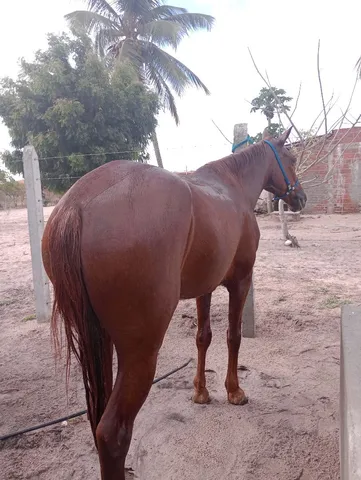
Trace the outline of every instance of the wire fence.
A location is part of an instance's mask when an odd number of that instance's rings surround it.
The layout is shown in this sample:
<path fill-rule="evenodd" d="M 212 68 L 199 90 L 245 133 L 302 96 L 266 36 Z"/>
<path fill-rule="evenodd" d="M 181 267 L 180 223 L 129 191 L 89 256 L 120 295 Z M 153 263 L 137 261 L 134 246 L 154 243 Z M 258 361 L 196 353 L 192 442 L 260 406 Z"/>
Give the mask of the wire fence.
<path fill-rule="evenodd" d="M 74 153 L 70 155 L 51 156 L 47 157 L 39 156 L 39 161 L 57 160 L 64 159 L 70 159 L 76 157 L 83 157 L 96 156 L 111 155 L 134 154 L 139 154 L 141 149 L 134 147 L 130 147 L 130 149 L 124 150 L 105 152 L 100 151 L 96 153 Z M 195 149 L 204 149 L 219 148 L 223 146 L 227 148 L 227 153 L 229 150 L 229 145 L 226 143 L 219 143 L 215 144 L 207 144 L 189 145 L 183 146 L 181 145 L 177 145 L 173 147 L 162 147 L 162 152 L 173 151 L 180 151 Z"/>

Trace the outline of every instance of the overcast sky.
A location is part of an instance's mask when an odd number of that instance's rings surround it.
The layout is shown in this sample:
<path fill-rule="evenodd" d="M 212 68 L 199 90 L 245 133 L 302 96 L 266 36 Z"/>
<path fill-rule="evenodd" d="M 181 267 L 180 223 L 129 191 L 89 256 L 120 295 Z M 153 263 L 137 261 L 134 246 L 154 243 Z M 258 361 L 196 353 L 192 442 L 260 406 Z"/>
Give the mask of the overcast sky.
<path fill-rule="evenodd" d="M 267 72 L 274 86 L 284 88 L 289 96 L 296 97 L 301 81 L 302 91 L 295 119 L 299 128 L 308 129 L 322 108 L 316 71 L 317 43 L 321 39 L 321 69 L 326 99 L 334 92 L 335 98 L 340 98 L 333 114 L 335 118 L 346 105 L 355 79 L 355 64 L 361 53 L 360 28 L 361 0 L 344 0 L 341 4 L 332 0 L 304 0 L 300 2 L 288 0 L 169 0 L 170 4 L 183 6 L 194 12 L 208 13 L 216 17 L 216 25 L 212 33 L 197 33 L 184 41 L 175 55 L 198 75 L 211 91 L 211 96 L 207 97 L 200 91 L 190 90 L 178 103 L 181 125 L 177 128 L 169 114 L 161 114 L 159 118 L 158 136 L 165 167 L 177 171 L 194 169 L 206 162 L 229 154 L 231 146 L 225 142 L 212 123 L 212 119 L 217 123 L 228 137 L 232 138 L 234 123 L 248 122 L 250 134 L 255 134 L 265 127 L 265 119 L 259 114 L 250 114 L 249 103 L 264 85 L 253 68 L 247 48 L 250 48 L 260 68 Z M 31 0 L 20 0 L 5 3 L 1 6 L 0 29 L 1 55 L 0 76 L 17 76 L 19 56 L 31 59 L 35 50 L 46 47 L 46 32 L 60 33 L 65 30 L 64 14 L 85 6 L 81 0 Z M 350 113 L 355 116 L 361 113 L 361 85 L 358 85 Z M 9 136 L 5 127 L 0 124 L 0 150 L 9 148 Z"/>

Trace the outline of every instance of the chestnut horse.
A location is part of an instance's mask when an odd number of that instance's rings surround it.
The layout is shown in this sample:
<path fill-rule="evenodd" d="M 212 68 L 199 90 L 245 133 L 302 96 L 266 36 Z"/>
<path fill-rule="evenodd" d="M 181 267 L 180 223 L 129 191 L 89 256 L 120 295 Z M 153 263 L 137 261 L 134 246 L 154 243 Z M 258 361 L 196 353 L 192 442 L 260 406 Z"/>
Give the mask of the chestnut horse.
<path fill-rule="evenodd" d="M 155 373 L 158 353 L 170 321 L 180 299 L 197 298 L 198 328 L 197 336 L 198 364 L 194 384 L 194 402 L 203 404 L 209 401 L 205 375 L 205 357 L 211 341 L 210 310 L 212 292 L 221 284 L 229 291 L 228 368 L 225 383 L 229 403 L 242 406 L 247 400 L 245 394 L 239 386 L 237 366 L 241 335 L 242 312 L 250 285 L 260 235 L 254 213 L 255 204 L 263 188 L 283 198 L 293 210 L 302 209 L 306 202 L 306 196 L 295 175 L 295 157 L 284 145 L 290 133 L 290 129 L 276 139 L 270 137 L 240 152 L 207 164 L 188 176 L 182 177 L 150 165 L 123 161 L 110 162 L 85 175 L 66 193 L 54 209 L 46 225 L 42 243 L 42 252 L 45 269 L 54 287 L 55 299 L 52 318 L 52 332 L 56 341 L 61 318 L 64 324 L 67 341 L 68 363 L 73 352 L 82 367 L 89 418 L 98 451 L 102 480 L 125 480 L 124 465 L 131 440 L 134 421 L 150 390 Z M 113 344 L 116 350 L 118 369 L 114 385 L 112 376 Z"/>

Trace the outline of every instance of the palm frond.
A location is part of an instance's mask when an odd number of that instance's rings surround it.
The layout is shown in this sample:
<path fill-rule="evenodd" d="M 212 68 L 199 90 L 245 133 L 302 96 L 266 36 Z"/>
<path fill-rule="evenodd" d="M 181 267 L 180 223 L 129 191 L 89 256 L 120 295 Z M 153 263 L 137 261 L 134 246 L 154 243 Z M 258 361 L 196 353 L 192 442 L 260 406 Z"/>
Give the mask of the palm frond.
<path fill-rule="evenodd" d="M 141 48 L 141 53 L 144 64 L 147 68 L 151 67 L 157 70 L 158 73 L 162 78 L 175 92 L 179 96 L 181 96 L 185 89 L 188 83 L 188 78 L 181 69 L 177 68 L 174 57 L 171 56 L 151 42 L 139 41 Z M 162 90 L 157 93 L 162 96 Z"/>
<path fill-rule="evenodd" d="M 105 0 L 87 0 L 88 9 L 93 12 L 104 16 L 108 18 L 112 18 L 114 21 L 117 17 L 118 19 L 119 14 L 112 6 L 112 2 Z"/>
<path fill-rule="evenodd" d="M 158 70 L 163 79 L 170 84 L 177 94 L 180 95 L 184 92 L 185 88 L 189 86 L 194 86 L 203 89 L 206 94 L 210 94 L 208 89 L 194 72 L 193 72 L 181 62 L 171 55 L 161 49 L 154 44 L 149 42 L 139 41 L 142 46 L 142 56 L 145 64 L 149 65 L 153 64 Z"/>
<path fill-rule="evenodd" d="M 155 20 L 142 25 L 140 25 L 138 30 L 139 36 L 149 41 L 154 43 L 159 46 L 172 46 L 175 50 L 180 42 L 184 37 L 187 34 L 185 30 L 182 25 L 166 20 Z"/>
<path fill-rule="evenodd" d="M 165 81 L 156 69 L 149 65 L 145 70 L 145 79 L 147 83 L 154 86 L 157 92 L 163 108 L 166 110 L 169 110 L 177 125 L 179 124 L 179 118 L 174 97 L 170 89 Z"/>
<path fill-rule="evenodd" d="M 126 16 L 130 15 L 133 19 L 136 18 L 140 18 L 149 13 L 152 9 L 157 7 L 161 5 L 162 0 L 114 0 L 112 4 L 116 6 L 120 14 L 121 11 L 123 15 Z"/>
<path fill-rule="evenodd" d="M 154 8 L 139 19 L 139 24 L 144 24 L 155 20 L 166 19 L 172 16 L 184 13 L 187 13 L 187 9 L 168 5 L 161 5 Z"/>
<path fill-rule="evenodd" d="M 177 23 L 183 26 L 186 32 L 196 31 L 202 29 L 209 31 L 211 30 L 215 22 L 215 18 L 209 15 L 202 14 L 196 13 L 190 13 L 186 12 L 188 13 L 183 13 L 171 16 L 166 19 L 168 20 Z"/>
<path fill-rule="evenodd" d="M 71 27 L 75 27 L 79 26 L 85 29 L 88 33 L 93 31 L 98 32 L 102 29 L 119 29 L 121 28 L 120 24 L 115 22 L 114 20 L 110 19 L 103 15 L 95 12 L 79 10 L 80 11 L 75 11 L 65 15 L 65 18 L 68 22 Z"/>

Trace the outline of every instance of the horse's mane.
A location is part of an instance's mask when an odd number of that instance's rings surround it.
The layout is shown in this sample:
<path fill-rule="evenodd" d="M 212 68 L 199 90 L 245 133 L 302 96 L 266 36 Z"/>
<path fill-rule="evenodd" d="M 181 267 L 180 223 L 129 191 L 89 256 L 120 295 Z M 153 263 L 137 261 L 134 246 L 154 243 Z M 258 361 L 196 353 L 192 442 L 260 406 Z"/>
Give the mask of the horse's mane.
<path fill-rule="evenodd" d="M 264 142 L 260 142 L 254 144 L 249 147 L 244 149 L 237 153 L 232 154 L 225 159 L 232 158 L 231 162 L 233 161 L 238 172 L 241 169 L 245 168 L 247 169 L 250 165 L 257 161 L 258 157 L 265 155 L 265 146 Z"/>
<path fill-rule="evenodd" d="M 237 153 L 232 153 L 229 155 L 218 160 L 213 161 L 206 164 L 195 171 L 200 172 L 207 170 L 220 171 L 227 169 L 237 174 L 244 169 L 248 169 L 250 165 L 254 164 L 260 156 L 264 156 L 266 152 L 264 142 L 259 142 L 248 147 L 244 149 Z"/>

